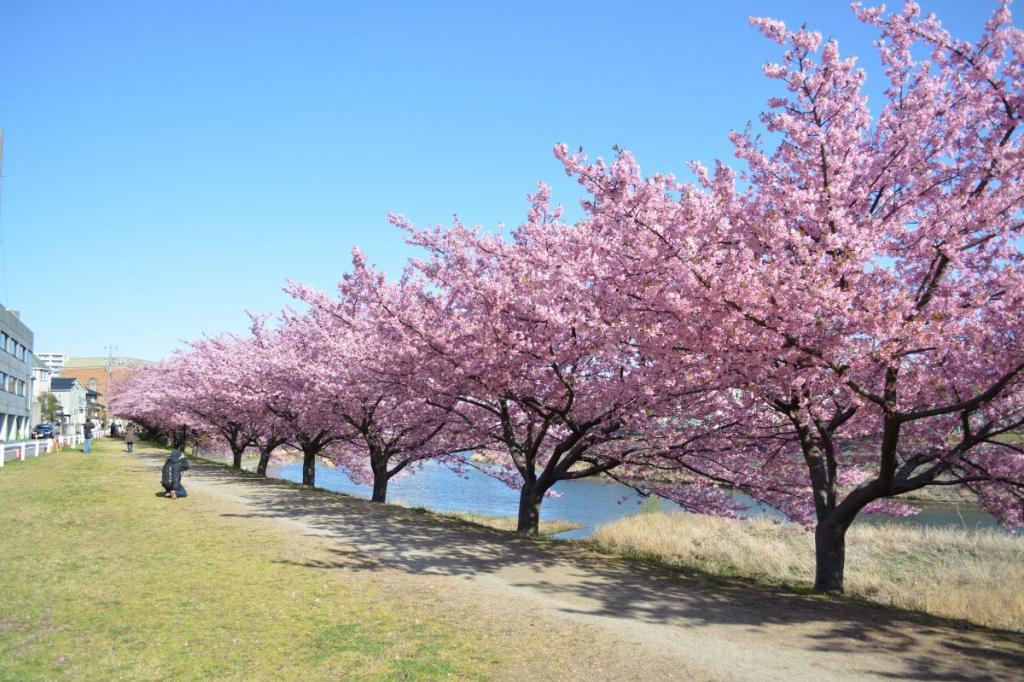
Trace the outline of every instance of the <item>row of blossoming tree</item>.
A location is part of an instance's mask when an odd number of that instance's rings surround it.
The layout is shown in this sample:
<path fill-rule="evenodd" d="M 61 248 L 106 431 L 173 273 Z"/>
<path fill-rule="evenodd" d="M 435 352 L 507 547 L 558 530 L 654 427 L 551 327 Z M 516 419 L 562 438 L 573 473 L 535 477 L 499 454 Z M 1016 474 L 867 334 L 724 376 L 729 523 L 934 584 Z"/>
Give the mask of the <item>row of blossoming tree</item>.
<path fill-rule="evenodd" d="M 518 529 L 535 534 L 544 497 L 559 481 L 604 475 L 704 514 L 735 515 L 737 489 L 815 531 L 818 590 L 842 590 L 846 531 L 859 513 L 910 514 L 895 498 L 928 486 L 965 486 L 996 519 L 1009 526 L 1024 525 L 1024 449 L 1018 434 L 1024 420 L 1024 273 L 1022 266 L 1024 33 L 1013 26 L 1007 6 L 999 7 L 976 43 L 961 42 L 910 3 L 900 13 L 854 7 L 858 18 L 879 31 L 878 50 L 888 83 L 881 108 L 873 115 L 863 91 L 866 75 L 819 34 L 762 18 L 751 22 L 785 49 L 782 60 L 763 69 L 786 90 L 761 118 L 776 144 L 769 150 L 750 132 L 732 135 L 741 171 L 719 163 L 712 172 L 694 164 L 695 183 L 660 174 L 645 177 L 629 153 L 593 162 L 561 145 L 555 154 L 586 191 L 583 220 L 566 222 L 542 185 L 524 222 L 506 238 L 457 224 L 420 230 L 398 215 L 390 218 L 423 253 L 395 282 L 374 271 L 358 251 L 335 296 L 293 283 L 286 290 L 303 304 L 271 323 L 255 317 L 251 336 L 213 336 L 142 372 L 118 390 L 116 412 L 157 428 L 187 427 L 223 441 L 238 468 L 246 447 L 259 448 L 259 473 L 282 445 L 303 457 L 303 483 L 314 485 L 316 459 L 325 458 L 357 480 L 373 484 L 373 501 L 385 502 L 389 479 L 430 459 L 461 466 L 466 451 L 487 453 L 490 472 L 520 491 Z"/>

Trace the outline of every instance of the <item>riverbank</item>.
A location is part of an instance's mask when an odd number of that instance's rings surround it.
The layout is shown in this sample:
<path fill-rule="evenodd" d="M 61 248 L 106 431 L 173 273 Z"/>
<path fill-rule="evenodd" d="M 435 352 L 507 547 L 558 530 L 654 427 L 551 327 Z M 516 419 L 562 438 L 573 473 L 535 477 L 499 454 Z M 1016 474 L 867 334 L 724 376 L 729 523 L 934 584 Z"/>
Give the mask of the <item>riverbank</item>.
<path fill-rule="evenodd" d="M 850 534 L 847 589 L 853 597 L 990 626 L 1021 630 L 1024 620 L 1024 574 L 1017 568 L 1024 563 L 1024 537 L 1012 537 L 995 527 L 994 521 L 974 505 L 918 501 L 919 515 L 896 519 L 862 516 Z M 577 528 L 557 535 L 557 540 L 595 540 L 604 550 L 642 556 L 670 565 L 719 576 L 748 578 L 765 585 L 809 590 L 814 570 L 813 537 L 795 525 L 774 523 L 781 516 L 769 509 L 755 508 L 761 521 L 747 523 L 689 515 L 651 515 L 679 508 L 653 497 L 642 501 L 633 491 L 613 482 L 595 479 L 562 483 L 558 489 L 561 497 L 545 500 L 544 517 L 565 520 Z M 472 520 L 498 529 L 513 530 L 518 500 L 515 491 L 472 467 L 460 476 L 439 465 L 428 465 L 424 470 L 392 482 L 392 502 Z M 353 484 L 341 470 L 318 466 L 317 486 L 367 498 L 370 487 Z M 300 480 L 301 470 L 297 465 L 273 466 L 270 474 L 294 481 Z M 545 522 L 541 531 L 551 535 L 561 530 L 558 522 Z"/>
<path fill-rule="evenodd" d="M 489 528 L 505 531 L 515 531 L 517 526 L 517 518 L 513 516 L 500 516 L 480 514 L 465 512 L 437 512 L 421 507 L 415 507 L 425 513 L 434 513 L 443 516 L 464 521 Z M 551 536 L 579 529 L 582 525 L 558 519 L 540 521 L 539 532 L 542 536 Z"/>
<path fill-rule="evenodd" d="M 1007 679 L 1024 664 L 1024 640 L 1019 635 L 964 626 L 934 618 L 859 602 L 757 587 L 747 582 L 663 570 L 649 563 L 614 557 L 568 543 L 529 539 L 424 512 L 370 502 L 199 462 L 185 475 L 190 497 L 175 502 L 154 495 L 164 452 L 139 446 L 131 456 L 101 447 L 93 458 L 71 453 L 23 462 L 0 473 L 0 518 L 14 517 L 16 523 L 0 524 L 0 595 L 6 608 L 0 633 L 0 679 L 78 678 L 363 679 L 538 679 L 835 680 L 911 677 L 921 679 Z"/>
<path fill-rule="evenodd" d="M 247 518 L 285 528 L 290 535 L 318 536 L 334 545 L 332 561 L 316 563 L 324 570 L 365 572 L 377 576 L 393 570 L 417 577 L 433 576 L 442 582 L 449 611 L 459 613 L 459 595 L 470 594 L 469 603 L 492 609 L 504 603 L 512 609 L 505 617 L 527 626 L 537 645 L 523 648 L 514 679 L 535 679 L 526 666 L 550 655 L 544 652 L 562 626 L 590 641 L 590 650 L 567 665 L 562 655 L 556 678 L 595 674 L 600 679 L 836 680 L 912 677 L 922 679 L 1005 679 L 1024 662 L 1024 640 L 1019 635 L 976 628 L 895 609 L 873 606 L 856 599 L 836 598 L 752 585 L 751 581 L 710 577 L 696 572 L 665 571 L 648 562 L 609 556 L 575 544 L 523 538 L 422 511 L 383 505 L 281 481 L 268 480 L 218 467 L 201 465 L 191 474 L 196 495 L 212 495 L 242 510 Z"/>
<path fill-rule="evenodd" d="M 1004 629 L 1024 632 L 1024 537 L 988 530 L 902 526 L 894 524 L 855 524 L 847 536 L 846 594 L 873 602 Z M 793 524 L 777 523 L 765 518 L 734 520 L 679 513 L 643 513 L 601 526 L 590 540 L 597 547 L 720 576 L 750 578 L 762 584 L 809 590 L 814 576 L 814 536 Z"/>
<path fill-rule="evenodd" d="M 518 511 L 518 492 L 485 473 L 488 465 L 486 457 L 474 453 L 474 463 L 459 474 L 435 462 L 426 462 L 421 470 L 406 472 L 392 480 L 389 489 L 389 498 L 412 507 L 420 507 L 437 512 L 461 514 L 476 514 L 486 517 L 514 518 Z M 656 511 L 680 511 L 677 504 L 655 497 L 642 497 L 634 490 L 606 477 L 599 476 L 580 480 L 559 482 L 554 489 L 556 496 L 545 500 L 542 519 L 557 519 L 575 527 L 560 534 L 559 539 L 587 539 L 601 526 L 654 506 Z M 902 496 L 900 500 L 916 508 L 918 513 L 907 517 L 861 516 L 863 522 L 918 526 L 1000 530 L 996 520 L 978 505 L 973 494 L 951 487 L 927 489 L 917 497 Z M 372 486 L 353 483 L 344 471 L 320 462 L 317 466 L 317 487 L 369 499 Z M 301 481 L 301 463 L 286 455 L 281 455 L 269 466 L 268 475 L 290 481 Z M 742 515 L 750 517 L 764 516 L 783 521 L 783 515 L 766 505 L 758 503 L 741 492 L 732 490 L 737 502 L 748 508 Z M 242 462 L 243 468 L 255 472 L 257 459 L 256 455 L 247 455 Z M 222 454 L 208 453 L 209 460 L 219 463 L 231 460 Z"/>

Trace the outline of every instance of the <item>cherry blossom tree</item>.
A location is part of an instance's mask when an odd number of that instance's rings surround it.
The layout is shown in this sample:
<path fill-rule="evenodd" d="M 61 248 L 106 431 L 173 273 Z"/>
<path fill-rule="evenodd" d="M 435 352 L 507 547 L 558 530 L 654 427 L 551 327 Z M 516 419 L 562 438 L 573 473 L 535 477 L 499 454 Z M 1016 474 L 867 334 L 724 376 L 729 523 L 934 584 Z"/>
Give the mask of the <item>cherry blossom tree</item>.
<path fill-rule="evenodd" d="M 176 353 L 167 361 L 142 370 L 128 382 L 126 396 L 115 403 L 114 407 L 119 413 L 176 435 L 176 447 L 183 447 L 188 435 L 179 431 L 185 426 L 194 439 L 203 435 L 215 437 L 223 441 L 232 455 L 232 466 L 240 469 L 242 456 L 246 448 L 255 443 L 260 416 L 256 411 L 252 395 L 243 388 L 242 374 L 248 367 L 243 356 L 243 347 L 246 341 L 233 336 L 223 335 L 193 342 L 188 349 Z"/>
<path fill-rule="evenodd" d="M 603 308 L 599 297 L 606 279 L 616 276 L 605 271 L 606 262 L 594 258 L 589 231 L 561 221 L 560 211 L 549 206 L 546 186 L 532 200 L 528 221 L 512 232 L 511 241 L 457 224 L 448 229 L 417 230 L 397 215 L 392 221 L 408 231 L 410 242 L 426 249 L 428 258 L 415 261 L 405 280 L 414 300 L 394 305 L 383 293 L 378 300 L 387 310 L 379 317 L 392 320 L 392 331 L 383 335 L 387 343 L 411 345 L 421 357 L 419 374 L 409 377 L 478 431 L 480 440 L 496 443 L 485 451 L 493 463 L 481 469 L 520 491 L 517 531 L 537 534 L 542 500 L 559 481 L 579 479 L 633 468 L 654 452 L 644 438 L 646 421 L 657 405 L 674 400 L 679 430 L 686 430 L 688 411 L 701 415 L 710 408 L 701 406 L 710 378 L 697 358 L 687 368 L 677 361 L 671 382 L 656 382 L 656 371 L 635 345 L 632 323 Z M 727 512 L 732 499 L 701 479 L 678 486 L 681 502 L 689 498 Z"/>
<path fill-rule="evenodd" d="M 161 362 L 135 371 L 129 375 L 117 380 L 117 390 L 111 398 L 109 407 L 112 414 L 132 420 L 144 428 L 155 438 L 177 426 L 181 422 L 167 414 L 155 388 Z"/>
<path fill-rule="evenodd" d="M 751 22 L 785 52 L 763 71 L 785 89 L 760 120 L 775 144 L 768 146 L 751 129 L 731 135 L 740 168 L 693 166 L 695 183 L 660 174 L 646 178 L 628 152 L 594 163 L 560 145 L 555 153 L 589 193 L 583 221 L 566 223 L 542 186 L 524 223 L 506 238 L 462 226 L 418 230 L 401 217 L 392 218 L 427 255 L 412 262 L 399 282 L 386 282 L 358 253 L 336 299 L 294 284 L 289 291 L 311 307 L 305 312 L 286 311 L 274 330 L 255 319 L 252 338 L 213 337 L 136 376 L 118 394 L 114 410 L 157 428 L 219 434 L 236 456 L 253 442 L 261 448 L 261 469 L 284 441 L 303 451 L 303 483 L 314 485 L 316 457 L 326 457 L 358 479 L 374 480 L 374 500 L 384 501 L 389 478 L 429 458 L 447 459 L 473 444 L 494 462 L 481 468 L 520 490 L 519 531 L 537 533 L 542 500 L 559 481 L 604 474 L 704 513 L 735 514 L 731 486 L 775 507 L 815 532 L 818 590 L 842 591 L 846 532 L 860 513 L 910 514 L 898 497 L 929 486 L 965 486 L 1002 524 L 1024 526 L 1024 449 L 1009 436 L 1024 426 L 1024 272 L 1020 242 L 1024 223 L 1024 92 L 1024 33 L 1012 25 L 1008 6 L 999 6 L 975 43 L 958 40 L 911 2 L 898 12 L 855 6 L 856 17 L 876 30 L 887 86 L 880 106 L 872 112 L 864 92 L 866 73 L 818 33 L 757 17 Z"/>
<path fill-rule="evenodd" d="M 112 398 L 110 407 L 112 414 L 129 418 L 143 426 L 154 436 L 168 438 L 168 443 L 179 449 L 183 449 L 191 434 L 193 438 L 198 438 L 207 427 L 181 398 L 187 392 L 179 369 L 180 355 L 137 371 L 119 383 L 117 394 Z"/>
<path fill-rule="evenodd" d="M 259 452 L 259 458 L 256 471 L 260 476 L 266 476 L 271 459 L 278 450 L 289 443 L 287 425 L 280 420 L 276 415 L 268 411 L 264 411 L 261 418 L 256 425 L 256 437 L 254 442 Z"/>
<path fill-rule="evenodd" d="M 289 442 L 289 430 L 287 424 L 267 408 L 267 377 L 271 375 L 273 366 L 269 364 L 269 354 L 256 335 L 247 337 L 217 337 L 206 343 L 223 356 L 222 367 L 231 370 L 218 378 L 227 384 L 218 388 L 223 406 L 231 413 L 222 417 L 222 423 L 239 425 L 237 430 L 247 441 L 246 448 L 250 445 L 258 448 L 259 456 L 256 472 L 265 477 L 272 455 L 281 447 Z M 244 450 L 235 455 L 236 469 L 240 464 L 240 455 Z"/>
<path fill-rule="evenodd" d="M 231 335 L 222 335 L 190 343 L 190 350 L 177 356 L 176 368 L 179 382 L 184 385 L 179 398 L 184 408 L 205 431 L 216 434 L 225 442 L 232 456 L 232 468 L 240 469 L 245 450 L 256 443 L 259 433 L 259 421 L 263 417 L 253 391 L 247 390 L 244 376 L 251 369 L 245 347 L 252 344 L 251 340 Z"/>
<path fill-rule="evenodd" d="M 458 454 L 477 445 L 468 426 L 449 409 L 444 397 L 410 388 L 416 384 L 405 379 L 421 371 L 423 357 L 382 338 L 376 315 L 386 308 L 370 303 L 368 292 L 395 294 L 401 289 L 390 286 L 366 266 L 364 256 L 356 250 L 353 257 L 354 271 L 339 283 L 339 298 L 334 298 L 309 287 L 293 284 L 288 287 L 289 292 L 309 305 L 307 314 L 289 316 L 288 324 L 302 327 L 307 352 L 316 358 L 321 371 L 329 375 L 333 383 L 333 417 L 339 421 L 341 437 L 325 454 L 327 459 L 344 470 L 354 481 L 373 483 L 372 501 L 385 503 L 389 481 L 399 473 L 415 469 L 428 459 L 458 464 Z M 399 296 L 392 301 L 392 307 L 407 306 L 412 302 Z"/>
<path fill-rule="evenodd" d="M 712 174 L 697 166 L 694 186 L 663 174 L 645 178 L 629 154 L 594 163 L 560 145 L 555 152 L 592 195 L 583 207 L 606 258 L 640 269 L 634 281 L 623 283 L 621 297 L 637 301 L 630 314 L 652 356 L 671 365 L 674 348 L 693 345 L 695 315 L 706 322 L 699 334 L 702 351 L 733 390 L 715 413 L 726 448 L 679 452 L 679 469 L 740 487 L 815 530 L 818 590 L 842 591 L 846 531 L 860 512 L 908 513 L 891 498 L 929 486 L 966 485 L 1002 524 L 1024 525 L 1024 449 L 1006 436 L 1024 425 L 1024 280 L 1020 236 L 1024 221 L 1024 152 L 1021 135 L 1024 35 L 1001 5 L 975 44 L 956 39 L 933 16 L 921 17 L 915 3 L 896 13 L 855 7 L 858 18 L 879 30 L 878 48 L 889 84 L 881 108 L 873 116 L 862 90 L 867 75 L 819 34 L 762 18 L 751 23 L 786 49 L 781 63 L 765 65 L 765 74 L 783 83 L 788 95 L 773 99 L 761 121 L 779 143 L 769 152 L 751 131 L 733 134 L 737 157 L 746 165 L 741 175 L 720 163 Z"/>
<path fill-rule="evenodd" d="M 262 410 L 274 417 L 264 438 L 264 447 L 271 445 L 270 434 L 276 438 L 285 437 L 289 443 L 303 454 L 302 484 L 315 487 L 316 462 L 326 449 L 344 437 L 344 427 L 335 416 L 338 402 L 337 381 L 329 372 L 329 360 L 309 346 L 308 327 L 298 315 L 286 311 L 276 329 L 267 328 L 264 318 L 254 316 L 251 330 L 260 354 L 259 375 L 246 389 L 258 396 Z"/>

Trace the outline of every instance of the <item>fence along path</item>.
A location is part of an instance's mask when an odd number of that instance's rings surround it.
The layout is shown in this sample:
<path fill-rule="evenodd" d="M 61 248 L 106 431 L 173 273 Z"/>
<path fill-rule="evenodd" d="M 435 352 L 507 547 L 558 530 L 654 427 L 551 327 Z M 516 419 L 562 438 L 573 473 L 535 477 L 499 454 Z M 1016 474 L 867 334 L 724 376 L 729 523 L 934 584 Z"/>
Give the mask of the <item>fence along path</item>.
<path fill-rule="evenodd" d="M 37 439 L 4 443 L 0 443 L 0 469 L 8 461 L 23 461 L 29 456 L 37 457 L 41 454 L 51 453 L 54 449 L 54 438 L 48 439 Z M 76 434 L 68 436 L 60 436 L 61 447 L 69 446 L 73 447 L 81 444 L 85 439 L 80 435 Z"/>

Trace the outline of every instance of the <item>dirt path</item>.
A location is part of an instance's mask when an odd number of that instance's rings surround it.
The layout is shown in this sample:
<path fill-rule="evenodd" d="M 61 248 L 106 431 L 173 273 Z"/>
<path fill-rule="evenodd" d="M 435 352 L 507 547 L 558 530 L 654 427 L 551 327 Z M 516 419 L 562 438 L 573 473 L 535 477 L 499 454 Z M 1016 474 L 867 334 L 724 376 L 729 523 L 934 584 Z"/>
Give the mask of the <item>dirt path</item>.
<path fill-rule="evenodd" d="M 596 633 L 595 651 L 621 660 L 609 661 L 608 672 L 640 679 L 785 680 L 850 680 L 902 678 L 920 680 L 1018 680 L 1024 665 L 1024 636 L 960 627 L 936 619 L 853 603 L 783 594 L 691 578 L 558 543 L 540 542 L 490 531 L 396 507 L 384 506 L 324 491 L 302 489 L 291 484 L 248 477 L 220 467 L 197 464 L 185 475 L 191 495 L 214 497 L 227 504 L 225 514 L 276 524 L 289 531 L 323 539 L 328 552 L 304 564 L 331 570 L 382 572 L 398 571 L 443 581 L 445 590 L 476 603 L 499 602 L 537 617 L 539 622 L 554 622 Z M 134 459 L 156 469 L 163 456 Z"/>

